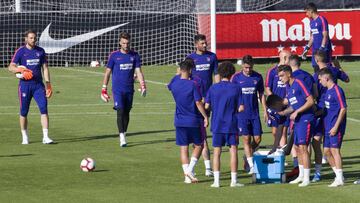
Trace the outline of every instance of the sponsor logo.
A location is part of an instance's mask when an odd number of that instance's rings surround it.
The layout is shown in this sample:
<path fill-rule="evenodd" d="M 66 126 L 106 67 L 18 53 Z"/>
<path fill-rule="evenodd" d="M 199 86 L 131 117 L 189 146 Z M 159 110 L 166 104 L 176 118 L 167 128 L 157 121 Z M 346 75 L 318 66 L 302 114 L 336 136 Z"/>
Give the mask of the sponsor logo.
<path fill-rule="evenodd" d="M 132 63 L 128 63 L 126 64 L 120 64 L 120 70 L 131 70 L 133 68 L 133 64 Z"/>
<path fill-rule="evenodd" d="M 268 42 L 272 41 L 273 42 L 290 40 L 293 41 L 301 41 L 306 40 L 307 42 L 310 38 L 310 21 L 307 17 L 302 20 L 302 24 L 294 24 L 287 28 L 287 23 L 285 19 L 278 19 L 280 20 L 273 19 L 267 20 L 269 19 L 263 19 L 260 23 L 262 27 L 262 39 L 264 42 Z M 352 38 L 350 31 L 350 23 L 338 23 L 334 25 L 329 24 L 329 35 L 330 39 L 335 38 L 338 40 L 342 40 L 344 39 L 348 40 Z"/>
<path fill-rule="evenodd" d="M 255 87 L 246 87 L 242 88 L 242 94 L 254 94 L 256 89 Z"/>
<path fill-rule="evenodd" d="M 28 66 L 32 66 L 37 65 L 40 63 L 40 59 L 28 59 L 30 60 L 26 60 L 27 67 Z"/>
<path fill-rule="evenodd" d="M 51 38 L 49 31 L 51 24 L 51 23 L 47 26 L 41 34 L 40 38 L 39 39 L 39 43 L 40 47 L 44 48 L 46 53 L 50 53 L 48 54 L 60 52 L 69 48 L 76 45 L 89 40 L 96 37 L 128 24 L 130 22 L 126 22 L 128 23 L 125 23 L 110 27 L 94 31 L 64 39 L 59 39 L 59 40 Z"/>
<path fill-rule="evenodd" d="M 198 64 L 200 65 L 196 65 L 196 71 L 206 71 L 210 69 L 210 64 Z"/>

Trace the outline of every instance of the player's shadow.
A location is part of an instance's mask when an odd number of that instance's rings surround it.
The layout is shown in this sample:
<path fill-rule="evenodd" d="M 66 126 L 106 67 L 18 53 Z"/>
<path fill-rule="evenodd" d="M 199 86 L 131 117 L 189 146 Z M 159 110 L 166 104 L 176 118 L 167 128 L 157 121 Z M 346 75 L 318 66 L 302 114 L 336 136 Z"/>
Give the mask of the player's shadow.
<path fill-rule="evenodd" d="M 104 169 L 96 170 L 96 169 L 93 171 L 91 171 L 95 173 L 102 172 L 109 172 L 111 170 Z"/>
<path fill-rule="evenodd" d="M 0 158 L 7 158 L 22 157 L 31 156 L 34 154 L 12 154 L 10 155 L 0 155 Z"/>
<path fill-rule="evenodd" d="M 89 136 L 72 138 L 58 139 L 57 138 L 58 143 L 78 142 L 90 141 L 95 140 L 112 138 L 116 138 L 119 137 L 119 134 L 111 134 L 107 135 L 103 135 Z M 175 131 L 174 129 L 171 129 L 167 130 L 162 130 L 146 131 L 142 131 L 130 133 L 129 133 L 125 136 L 133 136 L 144 135 L 162 133 L 167 132 L 171 132 Z"/>
<path fill-rule="evenodd" d="M 165 138 L 167 139 L 155 140 L 146 141 L 136 142 L 132 142 L 128 143 L 127 147 L 133 147 L 143 145 L 155 144 L 164 143 L 171 142 L 175 142 L 175 138 Z"/>
<path fill-rule="evenodd" d="M 349 142 L 356 141 L 360 141 L 360 138 L 354 138 L 352 139 L 344 139 L 343 142 Z"/>

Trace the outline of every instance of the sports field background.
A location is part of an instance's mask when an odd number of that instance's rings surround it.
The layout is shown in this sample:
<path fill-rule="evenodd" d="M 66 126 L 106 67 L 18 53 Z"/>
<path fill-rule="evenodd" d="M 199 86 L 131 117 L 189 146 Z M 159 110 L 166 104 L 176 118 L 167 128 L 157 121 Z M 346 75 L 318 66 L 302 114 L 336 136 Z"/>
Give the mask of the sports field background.
<path fill-rule="evenodd" d="M 176 66 L 143 67 L 148 89 L 147 98 L 141 98 L 139 92 L 135 92 L 133 108 L 127 137 L 128 148 L 120 148 L 118 138 L 115 113 L 112 109 L 112 103 L 105 104 L 99 99 L 103 76 L 103 68 L 50 68 L 54 95 L 49 101 L 50 130 L 48 135 L 59 144 L 46 146 L 41 143 L 42 136 L 39 112 L 33 99 L 29 116 L 29 129 L 30 145 L 21 145 L 21 137 L 18 121 L 17 79 L 3 67 L 0 71 L 0 202 L 220 202 L 358 202 L 360 198 L 360 185 L 353 185 L 353 181 L 360 177 L 360 69 L 360 62 L 347 62 L 342 64 L 352 80 L 349 84 L 339 83 L 346 93 L 348 106 L 348 118 L 346 135 L 343 143 L 344 171 L 346 182 L 344 187 L 336 188 L 328 188 L 334 177 L 328 165 L 323 166 L 323 180 L 306 188 L 300 188 L 296 185 L 282 184 L 250 184 L 252 178 L 242 171 L 242 159 L 239 163 L 240 182 L 247 185 L 242 188 L 229 188 L 230 180 L 228 149 L 224 148 L 222 159 L 221 188 L 210 188 L 213 179 L 205 177 L 203 160 L 201 158 L 195 171 L 201 183 L 188 185 L 183 183 L 182 169 L 179 159 L 179 149 L 175 144 L 175 134 L 173 124 L 174 103 L 170 93 L 165 85 L 175 73 Z M 80 171 L 79 164 L 83 157 L 93 157 L 96 161 L 97 167 L 94 173 L 85 173 Z M 264 132 L 262 145 L 270 145 L 272 141 L 269 128 L 263 125 Z M 256 65 L 254 69 L 263 74 L 271 65 Z M 303 66 L 306 70 L 310 70 L 310 65 L 306 62 Z M 239 151 L 239 158 L 243 155 L 242 146 Z M 209 140 L 211 144 L 211 132 Z M 288 161 L 291 166 L 290 157 Z"/>

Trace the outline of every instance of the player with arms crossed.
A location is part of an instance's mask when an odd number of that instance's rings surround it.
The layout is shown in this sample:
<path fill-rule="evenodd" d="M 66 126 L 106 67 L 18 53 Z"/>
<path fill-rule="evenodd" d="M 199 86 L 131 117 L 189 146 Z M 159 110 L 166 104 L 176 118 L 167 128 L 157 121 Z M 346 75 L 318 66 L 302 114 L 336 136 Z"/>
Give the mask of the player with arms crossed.
<path fill-rule="evenodd" d="M 319 68 L 318 67 L 315 61 L 314 54 L 317 50 L 321 50 L 325 52 L 326 54 L 326 60 L 325 58 L 326 63 L 330 63 L 331 62 L 332 52 L 332 44 L 330 40 L 328 22 L 325 17 L 322 16 L 318 13 L 316 5 L 314 3 L 310 3 L 305 7 L 306 15 L 309 19 L 310 17 L 310 27 L 311 31 L 310 40 L 309 40 L 307 45 L 306 45 L 302 54 L 302 58 L 305 59 L 307 53 L 311 46 L 312 48 L 312 65 L 315 71 Z"/>
<path fill-rule="evenodd" d="M 336 175 L 336 177 L 332 184 L 329 185 L 329 187 L 335 187 L 344 185 L 344 182 L 342 166 L 342 157 L 340 151 L 342 143 L 343 138 L 345 133 L 346 123 L 346 116 L 347 106 L 344 91 L 334 82 L 332 72 L 328 69 L 321 69 L 319 72 L 319 78 L 321 85 L 327 88 L 327 90 L 324 96 L 323 104 L 325 112 L 324 113 L 324 126 L 325 130 L 324 143 L 324 152 L 326 155 L 329 163 Z"/>
<path fill-rule="evenodd" d="M 279 112 L 280 115 L 290 115 L 290 119 L 294 122 L 294 142 L 299 161 L 299 176 L 294 180 L 289 183 L 291 184 L 296 184 L 302 182 L 298 187 L 307 187 L 310 183 L 310 162 L 308 150 L 308 146 L 312 132 L 312 126 L 314 118 L 314 115 L 312 107 L 314 105 L 314 101 L 313 97 L 310 93 L 309 89 L 304 85 L 304 82 L 297 79 L 293 77 L 291 67 L 287 65 L 283 65 L 279 67 L 278 74 L 280 79 L 283 83 L 288 85 L 287 90 L 287 95 L 285 100 L 284 98 L 284 104 L 291 106 L 283 111 Z"/>
<path fill-rule="evenodd" d="M 216 54 L 211 52 L 207 50 L 207 43 L 205 35 L 199 34 L 194 36 L 195 51 L 186 57 L 194 60 L 195 66 L 192 71 L 192 77 L 195 78 L 197 77 L 200 78 L 204 86 L 204 96 L 206 96 L 207 91 L 213 83 L 213 74 L 215 82 L 219 82 L 220 78 L 217 72 L 218 62 Z M 206 141 L 207 135 L 203 138 L 205 139 L 204 146 L 202 153 L 206 170 L 205 173 L 206 176 L 213 176 L 211 169 L 210 156 L 207 140 Z"/>
<path fill-rule="evenodd" d="M 238 126 L 239 132 L 243 139 L 244 149 L 247 161 L 249 165 L 249 174 L 253 174 L 253 159 L 252 155 L 261 142 L 262 128 L 260 119 L 259 112 L 258 100 L 260 99 L 263 109 L 266 109 L 266 102 L 264 94 L 264 84 L 262 76 L 257 72 L 253 70 L 254 63 L 251 55 L 245 55 L 242 60 L 242 71 L 238 72 L 232 76 L 231 81 L 239 86 L 242 92 L 242 96 L 243 102 L 245 108 L 243 112 L 239 112 L 237 115 Z M 264 117 L 268 116 L 267 115 L 266 111 L 264 111 Z"/>
<path fill-rule="evenodd" d="M 230 82 L 230 78 L 235 72 L 235 67 L 229 62 L 224 62 L 220 64 L 218 71 L 221 78 L 221 82 L 215 84 L 210 87 L 205 100 L 205 109 L 211 109 L 212 113 L 211 124 L 211 129 L 213 136 L 213 140 L 212 144 L 214 148 L 213 158 L 214 174 L 214 182 L 210 187 L 220 187 L 220 159 L 222 148 L 223 146 L 228 145 L 230 149 L 231 187 L 240 187 L 244 185 L 237 182 L 238 161 L 238 157 L 237 153 L 239 141 L 238 137 L 237 122 L 236 115 L 238 111 L 243 110 L 244 107 L 241 102 L 241 91 L 238 85 Z"/>
<path fill-rule="evenodd" d="M 101 97 L 104 102 L 109 102 L 110 98 L 107 92 L 107 87 L 111 74 L 112 78 L 112 89 L 114 100 L 114 108 L 117 112 L 117 124 L 119 133 L 120 143 L 120 147 L 127 147 L 126 134 L 130 118 L 129 116 L 133 101 L 134 87 L 134 73 L 135 71 L 141 86 L 141 95 L 145 97 L 146 95 L 146 89 L 145 80 L 143 74 L 141 70 L 141 61 L 140 56 L 137 52 L 130 50 L 130 36 L 127 32 L 122 32 L 119 37 L 120 50 L 115 51 L 110 54 L 106 68 L 104 76 L 102 89 L 101 93 Z"/>
<path fill-rule="evenodd" d="M 198 181 L 193 174 L 193 170 L 201 154 L 204 139 L 203 138 L 202 127 L 208 127 L 208 119 L 202 101 L 202 97 L 195 81 L 190 79 L 191 71 L 193 67 L 193 61 L 190 59 L 186 59 L 180 63 L 180 79 L 172 79 L 168 86 L 168 87 L 172 94 L 176 104 L 176 108 L 174 122 L 176 129 L 176 144 L 180 146 L 180 157 L 185 178 L 185 183 L 190 183 Z M 195 145 L 190 162 L 188 156 L 189 146 L 192 142 Z"/>
<path fill-rule="evenodd" d="M 20 125 L 22 136 L 22 144 L 29 144 L 28 131 L 27 133 L 28 125 L 28 121 L 27 116 L 32 98 L 34 98 L 39 108 L 41 115 L 41 122 L 43 134 L 42 144 L 50 144 L 55 143 L 48 137 L 49 119 L 47 105 L 47 99 L 51 97 L 52 93 L 52 89 L 50 81 L 50 75 L 47 63 L 47 57 L 44 49 L 36 45 L 37 35 L 34 31 L 30 30 L 25 33 L 25 46 L 20 47 L 15 53 L 8 68 L 11 73 L 19 73 L 20 78 L 18 91 L 20 104 Z M 45 78 L 46 88 L 43 82 L 43 77 Z M 43 70 L 43 76 L 42 75 Z"/>

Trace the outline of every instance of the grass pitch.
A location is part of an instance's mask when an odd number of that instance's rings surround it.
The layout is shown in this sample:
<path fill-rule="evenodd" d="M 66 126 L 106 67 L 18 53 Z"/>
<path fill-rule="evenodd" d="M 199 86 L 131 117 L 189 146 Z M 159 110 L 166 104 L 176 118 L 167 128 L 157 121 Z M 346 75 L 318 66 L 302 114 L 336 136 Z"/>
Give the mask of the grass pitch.
<path fill-rule="evenodd" d="M 196 169 L 200 183 L 188 185 L 184 184 L 179 156 L 179 149 L 175 144 L 175 134 L 173 124 L 174 103 L 171 95 L 165 85 L 174 74 L 176 66 L 147 67 L 143 68 L 148 88 L 148 95 L 143 99 L 136 90 L 128 133 L 128 148 L 119 148 L 115 113 L 112 109 L 112 103 L 105 104 L 100 99 L 100 92 L 103 75 L 103 68 L 50 68 L 54 93 L 49 102 L 50 127 L 49 136 L 59 144 L 46 146 L 41 143 L 42 136 L 39 112 L 33 99 L 29 116 L 29 130 L 30 144 L 26 146 L 21 145 L 21 137 L 18 121 L 17 79 L 5 69 L 0 69 L 0 163 L 0 202 L 191 202 L 220 202 L 283 202 L 287 201 L 298 202 L 358 202 L 360 198 L 359 190 L 360 186 L 351 184 L 355 179 L 360 178 L 360 140 L 358 133 L 360 122 L 360 77 L 359 62 L 347 62 L 342 65 L 351 77 L 350 85 L 339 82 L 346 92 L 348 107 L 348 122 L 342 150 L 344 159 L 344 174 L 346 178 L 346 186 L 339 188 L 327 188 L 335 176 L 328 165 L 323 166 L 323 180 L 306 188 L 300 188 L 296 185 L 282 184 L 251 184 L 251 177 L 242 171 L 242 160 L 239 161 L 239 181 L 247 185 L 242 188 L 230 188 L 229 155 L 225 147 L 222 158 L 221 189 L 209 188 L 213 178 L 204 177 L 204 165 L 201 158 Z M 95 158 L 97 166 L 95 172 L 87 173 L 80 171 L 79 164 L 83 157 Z M 264 131 L 262 145 L 270 145 L 272 141 L 270 129 L 263 125 Z M 256 65 L 255 69 L 264 75 L 270 65 Z M 310 64 L 304 63 L 304 68 L 310 71 Z M 244 154 L 241 147 L 239 158 Z M 287 161 L 291 164 L 290 157 Z"/>

